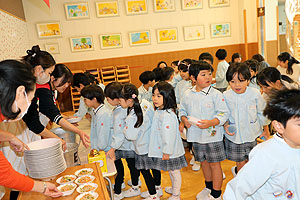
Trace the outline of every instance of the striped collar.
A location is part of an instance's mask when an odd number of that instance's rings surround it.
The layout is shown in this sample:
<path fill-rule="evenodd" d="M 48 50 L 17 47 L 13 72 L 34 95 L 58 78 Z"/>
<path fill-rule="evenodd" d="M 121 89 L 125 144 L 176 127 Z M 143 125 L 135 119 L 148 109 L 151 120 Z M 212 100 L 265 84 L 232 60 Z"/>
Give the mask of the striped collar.
<path fill-rule="evenodd" d="M 105 105 L 103 104 L 102 104 L 95 109 L 93 109 L 93 112 L 95 116 L 99 110 Z"/>

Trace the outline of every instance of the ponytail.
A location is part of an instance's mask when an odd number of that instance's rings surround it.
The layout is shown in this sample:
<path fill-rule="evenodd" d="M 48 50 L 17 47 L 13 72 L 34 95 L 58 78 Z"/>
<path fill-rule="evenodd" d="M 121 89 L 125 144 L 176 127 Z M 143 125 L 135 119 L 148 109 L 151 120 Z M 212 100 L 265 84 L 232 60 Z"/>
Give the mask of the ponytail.
<path fill-rule="evenodd" d="M 137 120 L 134 126 L 134 128 L 136 128 L 140 127 L 143 123 L 143 114 L 142 109 L 140 105 L 139 101 L 137 97 L 136 97 L 132 100 L 134 101 L 133 106 L 134 111 L 137 117 Z"/>
<path fill-rule="evenodd" d="M 286 72 L 288 73 L 286 74 L 291 74 L 289 75 L 293 74 L 293 70 L 292 65 L 296 63 L 297 64 L 300 62 L 293 57 L 287 52 L 283 52 L 276 58 L 280 61 L 285 62 L 288 60 L 288 67 Z"/>

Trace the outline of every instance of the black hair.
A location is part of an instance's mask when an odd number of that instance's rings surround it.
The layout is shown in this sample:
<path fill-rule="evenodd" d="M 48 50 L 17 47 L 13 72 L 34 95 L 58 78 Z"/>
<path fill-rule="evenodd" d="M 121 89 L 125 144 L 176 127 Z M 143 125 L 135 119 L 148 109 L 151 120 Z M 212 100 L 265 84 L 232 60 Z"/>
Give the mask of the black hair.
<path fill-rule="evenodd" d="M 27 63 L 22 63 L 15 60 L 5 60 L 0 62 L 0 102 L 1 100 L 0 109 L 0 113 L 8 119 L 15 119 L 21 112 L 20 108 L 17 112 L 12 112 L 12 104 L 14 103 L 16 96 L 16 91 L 19 86 L 24 86 L 26 93 L 34 90 L 35 88 L 36 79 L 32 72 L 32 67 Z"/>
<path fill-rule="evenodd" d="M 136 128 L 140 127 L 143 123 L 143 114 L 142 109 L 139 102 L 138 95 L 138 90 L 136 86 L 130 83 L 125 83 L 122 88 L 120 96 L 120 98 L 122 98 L 126 100 L 131 99 L 133 100 L 133 106 L 132 108 L 128 108 L 127 112 L 127 116 L 129 114 L 132 109 L 134 109 L 134 113 L 136 114 L 137 118 L 137 120 L 134 126 L 134 128 Z"/>
<path fill-rule="evenodd" d="M 233 55 L 232 53 L 232 58 L 231 62 L 234 63 L 234 60 L 237 58 L 241 58 L 241 55 L 238 53 L 234 53 Z"/>
<path fill-rule="evenodd" d="M 257 60 L 253 59 L 248 59 L 250 60 L 247 60 L 244 62 L 249 68 L 255 72 L 257 72 L 258 66 L 259 64 Z"/>
<path fill-rule="evenodd" d="M 155 68 L 151 71 L 155 74 L 155 80 L 156 82 L 161 81 L 162 72 L 162 68 Z"/>
<path fill-rule="evenodd" d="M 277 69 L 274 67 L 269 67 L 262 70 L 262 71 L 258 73 L 257 78 L 257 83 L 267 87 L 269 87 L 269 84 L 267 82 L 275 83 L 278 80 L 282 81 L 281 80 L 281 74 L 278 69 Z"/>
<path fill-rule="evenodd" d="M 207 70 L 213 72 L 214 70 L 210 64 L 204 61 L 197 61 L 199 62 L 194 62 L 190 65 L 189 70 L 189 74 L 190 76 L 194 76 L 194 77 L 197 81 L 198 74 L 203 70 Z"/>
<path fill-rule="evenodd" d="M 73 76 L 72 88 L 73 87 L 78 87 L 79 89 L 80 85 L 81 83 L 84 86 L 90 85 L 90 81 L 88 77 L 83 73 L 75 73 Z"/>
<path fill-rule="evenodd" d="M 268 117 L 271 121 L 275 120 L 281 123 L 285 127 L 286 127 L 287 121 L 293 118 L 300 118 L 300 90 L 295 89 L 287 90 L 289 89 L 285 89 L 281 90 L 273 90 L 266 107 L 264 110 L 263 114 Z"/>
<path fill-rule="evenodd" d="M 164 81 L 159 81 L 161 82 L 156 83 L 153 88 L 152 90 L 152 94 L 154 94 L 154 92 L 157 88 L 158 90 L 158 91 L 163 97 L 163 108 L 162 110 L 172 109 L 172 110 L 175 114 L 176 112 L 177 107 L 175 94 L 174 87 L 170 84 Z"/>
<path fill-rule="evenodd" d="M 293 57 L 287 52 L 283 52 L 279 55 L 278 55 L 277 59 L 280 61 L 285 62 L 288 60 L 288 64 L 287 71 L 286 69 L 287 74 L 293 74 L 293 70 L 292 65 L 295 64 L 299 64 L 299 61 L 297 60 Z"/>
<path fill-rule="evenodd" d="M 199 57 L 199 61 L 208 60 L 210 60 L 213 65 L 213 60 L 214 60 L 212 55 L 210 53 L 206 52 L 202 53 L 201 53 Z"/>
<path fill-rule="evenodd" d="M 160 64 L 166 64 L 164 65 L 168 66 L 166 62 L 165 61 L 161 61 L 157 64 L 157 68 L 160 68 Z"/>
<path fill-rule="evenodd" d="M 177 60 L 175 61 L 174 61 L 170 64 L 173 65 L 171 64 L 178 66 L 178 63 L 181 61 Z"/>
<path fill-rule="evenodd" d="M 260 54 L 256 54 L 252 56 L 252 59 L 257 60 L 259 62 L 260 62 L 264 61 L 264 57 Z"/>
<path fill-rule="evenodd" d="M 144 71 L 144 72 L 140 74 L 139 79 L 143 84 L 147 84 L 150 80 L 151 81 L 155 80 L 156 77 L 154 72 L 150 71 Z"/>
<path fill-rule="evenodd" d="M 114 99 L 119 98 L 120 96 L 121 90 L 122 92 L 122 87 L 121 83 L 117 82 L 112 82 L 107 85 L 106 86 L 104 90 L 104 93 L 106 97 L 108 97 L 113 100 Z"/>
<path fill-rule="evenodd" d="M 227 51 L 224 49 L 218 49 L 216 52 L 215 56 L 219 59 L 217 60 L 224 60 L 227 56 Z"/>
<path fill-rule="evenodd" d="M 286 75 L 281 75 L 281 80 L 283 80 L 289 83 L 297 83 L 295 81 Z"/>
<path fill-rule="evenodd" d="M 97 85 L 93 84 L 94 85 L 88 85 L 83 88 L 80 93 L 82 97 L 89 99 L 89 100 L 93 100 L 93 98 L 96 98 L 97 102 L 101 104 L 105 103 L 104 102 L 104 93 L 102 89 L 102 88 Z"/>
<path fill-rule="evenodd" d="M 22 60 L 28 62 L 32 67 L 33 68 L 36 66 L 41 65 L 44 70 L 51 67 L 55 65 L 56 63 L 54 59 L 51 54 L 46 51 L 41 51 L 39 46 L 37 45 L 35 46 L 33 46 L 31 50 L 28 50 L 26 51 L 27 55 L 22 57 Z"/>
<path fill-rule="evenodd" d="M 89 72 L 84 72 L 84 73 L 88 78 L 91 84 L 99 84 L 99 82 L 94 75 Z"/>
<path fill-rule="evenodd" d="M 162 72 L 161 81 L 165 81 L 169 80 L 174 73 L 176 71 L 171 67 L 166 67 L 162 69 Z"/>
<path fill-rule="evenodd" d="M 195 60 L 189 59 L 185 59 L 181 61 L 180 62 L 178 66 L 178 70 L 185 72 L 189 72 L 188 71 L 190 64 L 193 64 L 191 63 L 195 62 Z"/>
<path fill-rule="evenodd" d="M 50 74 L 55 78 L 56 81 L 59 78 L 63 77 L 63 78 L 61 82 L 58 86 L 55 87 L 58 87 L 63 86 L 64 84 L 68 82 L 72 82 L 73 78 L 73 75 L 69 68 L 66 65 L 62 64 L 56 64 L 55 67 L 54 71 Z"/>
<path fill-rule="evenodd" d="M 228 68 L 227 72 L 226 73 L 226 81 L 229 82 L 232 80 L 234 75 L 237 74 L 238 78 L 240 81 L 249 80 L 251 79 L 251 74 L 248 66 L 244 63 L 232 63 Z M 241 80 L 240 78 L 240 75 L 242 75 L 244 79 L 245 80 Z"/>

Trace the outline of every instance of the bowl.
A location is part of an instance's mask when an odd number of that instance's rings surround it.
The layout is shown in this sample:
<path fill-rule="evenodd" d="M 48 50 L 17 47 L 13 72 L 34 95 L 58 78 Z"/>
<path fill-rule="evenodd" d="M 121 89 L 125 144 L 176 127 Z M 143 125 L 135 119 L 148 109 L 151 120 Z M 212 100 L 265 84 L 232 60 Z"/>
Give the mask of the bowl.
<path fill-rule="evenodd" d="M 59 184 L 66 184 L 74 182 L 74 181 L 76 178 L 76 176 L 74 175 L 66 175 L 64 176 L 63 176 L 57 179 L 56 182 Z"/>
<path fill-rule="evenodd" d="M 68 184 L 64 184 L 57 187 L 60 192 L 62 192 L 63 195 L 61 196 L 66 196 L 71 195 L 74 191 L 76 189 L 77 185 L 73 183 L 66 183 Z"/>
<path fill-rule="evenodd" d="M 85 192 L 87 193 L 83 193 L 77 196 L 75 200 L 84 200 L 85 199 L 96 200 L 98 197 L 99 196 L 98 193 L 94 192 Z M 83 198 L 85 197 L 91 197 L 89 198 Z"/>
<path fill-rule="evenodd" d="M 83 184 L 79 186 L 76 190 L 78 193 L 92 192 L 96 190 L 98 186 L 96 183 L 85 183 L 87 184 Z"/>
<path fill-rule="evenodd" d="M 84 169 L 77 170 L 75 173 L 76 176 L 79 177 L 86 175 L 91 175 L 93 173 L 93 169 L 91 168 L 82 168 Z"/>
<path fill-rule="evenodd" d="M 81 185 L 83 184 L 92 182 L 95 178 L 94 176 L 90 175 L 85 175 L 83 176 L 82 176 L 76 179 L 75 182 L 76 184 Z"/>
<path fill-rule="evenodd" d="M 77 123 L 82 120 L 82 117 L 73 117 L 66 120 L 69 122 L 72 123 Z"/>

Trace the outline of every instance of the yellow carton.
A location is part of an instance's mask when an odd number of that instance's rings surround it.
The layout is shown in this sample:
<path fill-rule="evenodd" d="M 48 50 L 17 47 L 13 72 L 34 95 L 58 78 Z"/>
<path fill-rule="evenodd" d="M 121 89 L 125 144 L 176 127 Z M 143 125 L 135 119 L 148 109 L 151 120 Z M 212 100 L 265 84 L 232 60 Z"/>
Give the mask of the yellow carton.
<path fill-rule="evenodd" d="M 98 162 L 100 165 L 102 173 L 105 172 L 109 171 L 107 169 L 107 167 L 106 156 L 104 151 L 99 151 L 99 154 L 95 156 L 91 156 L 89 152 L 88 157 L 88 162 L 91 163 Z"/>

